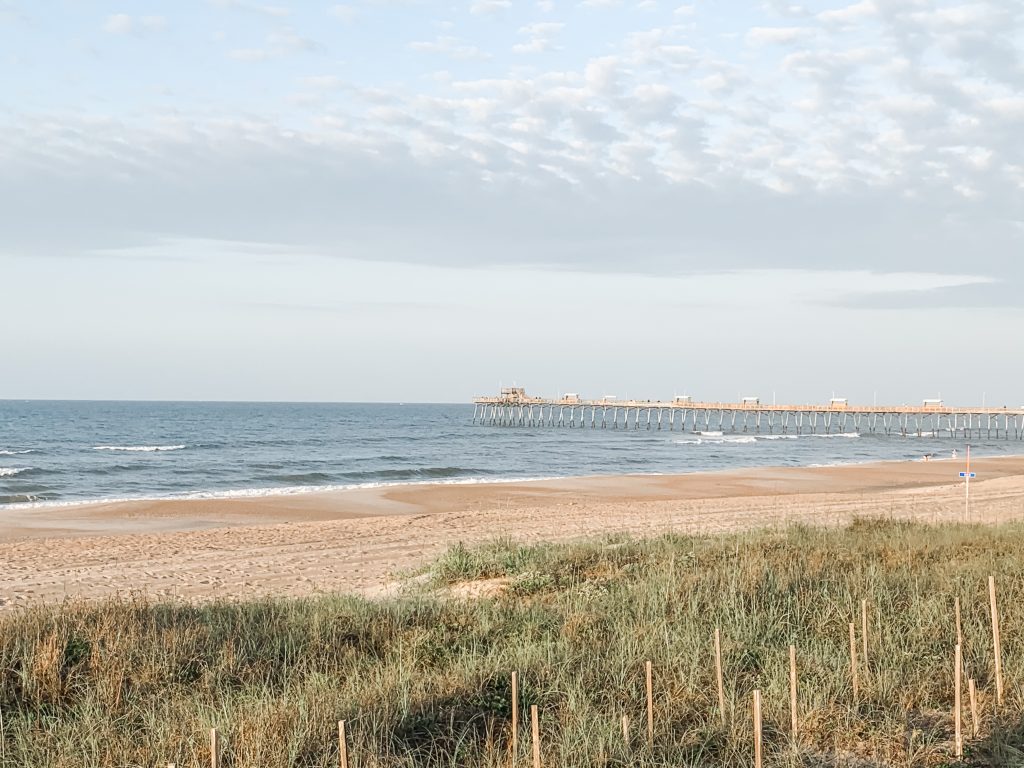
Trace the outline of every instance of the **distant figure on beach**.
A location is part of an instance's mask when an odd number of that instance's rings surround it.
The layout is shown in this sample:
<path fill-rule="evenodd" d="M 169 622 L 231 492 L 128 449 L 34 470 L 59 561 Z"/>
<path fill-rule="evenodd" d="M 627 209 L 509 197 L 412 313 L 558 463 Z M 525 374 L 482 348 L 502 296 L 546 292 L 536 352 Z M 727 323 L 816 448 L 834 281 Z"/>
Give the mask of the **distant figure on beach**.
<path fill-rule="evenodd" d="M 956 459 L 957 457 L 957 452 L 955 448 L 952 451 L 952 459 Z"/>

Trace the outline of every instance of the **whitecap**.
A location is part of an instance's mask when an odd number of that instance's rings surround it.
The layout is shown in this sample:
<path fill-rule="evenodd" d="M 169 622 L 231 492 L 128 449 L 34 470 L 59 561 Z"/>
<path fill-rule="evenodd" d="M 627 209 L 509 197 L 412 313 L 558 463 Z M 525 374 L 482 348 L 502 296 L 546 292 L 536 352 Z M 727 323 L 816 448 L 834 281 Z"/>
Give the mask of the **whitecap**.
<path fill-rule="evenodd" d="M 23 450 L 0 450 L 0 455 L 7 456 L 21 455 L 28 454 L 37 452 L 33 449 L 27 449 Z"/>
<path fill-rule="evenodd" d="M 127 452 L 148 452 L 171 451 L 182 450 L 186 448 L 186 445 L 168 445 L 166 446 L 94 446 L 92 450 Z"/>
<path fill-rule="evenodd" d="M 708 437 L 708 433 L 703 433 L 702 435 L 693 439 L 679 439 L 672 441 L 676 444 L 691 445 L 700 445 L 707 444 L 711 445 L 732 444 L 751 444 L 757 442 L 757 438 L 753 436 L 724 436 L 719 432 L 717 437 Z"/>
<path fill-rule="evenodd" d="M 12 477 L 32 469 L 31 467 L 10 468 L 4 467 L 0 467 L 0 477 Z"/>

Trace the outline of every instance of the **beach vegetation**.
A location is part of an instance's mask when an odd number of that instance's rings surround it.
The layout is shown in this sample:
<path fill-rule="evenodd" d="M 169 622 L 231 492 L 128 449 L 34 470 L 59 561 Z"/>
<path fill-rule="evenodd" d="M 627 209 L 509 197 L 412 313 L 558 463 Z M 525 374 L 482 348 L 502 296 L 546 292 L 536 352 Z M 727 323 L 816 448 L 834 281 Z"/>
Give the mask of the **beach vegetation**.
<path fill-rule="evenodd" d="M 180 768 L 210 765 L 209 728 L 219 729 L 222 767 L 285 766 L 324 768 L 338 766 L 337 720 L 346 720 L 349 765 L 356 768 L 531 765 L 530 706 L 537 705 L 543 766 L 748 766 L 753 764 L 752 693 L 762 692 L 765 766 L 1024 766 L 1024 526 L 931 526 L 897 521 L 858 521 L 842 530 L 804 526 L 720 535 L 603 538 L 566 544 L 522 544 L 506 539 L 475 548 L 455 545 L 396 597 L 379 600 L 328 594 L 299 598 L 224 601 L 193 605 L 129 594 L 119 599 L 31 606 L 0 616 L 0 765 L 22 768 L 105 768 L 175 764 Z M 963 646 L 965 758 L 955 759 L 953 739 L 954 602 L 959 597 Z M 997 707 L 988 582 L 994 575 L 1001 614 L 1004 703 Z M 790 731 L 789 645 L 796 646 L 799 714 L 797 736 Z M 716 627 L 721 633 L 725 711 L 719 708 L 712 641 Z M 518 742 L 510 744 L 511 672 L 518 672 Z M 859 692 L 852 691 L 849 623 L 857 626 Z M 969 677 L 977 685 L 980 734 L 974 737 L 966 686 Z M 646 661 L 652 662 L 653 737 L 647 737 Z M 862 657 L 862 601 L 866 601 L 867 659 Z M 483 592 L 469 588 L 484 581 L 496 586 Z"/>

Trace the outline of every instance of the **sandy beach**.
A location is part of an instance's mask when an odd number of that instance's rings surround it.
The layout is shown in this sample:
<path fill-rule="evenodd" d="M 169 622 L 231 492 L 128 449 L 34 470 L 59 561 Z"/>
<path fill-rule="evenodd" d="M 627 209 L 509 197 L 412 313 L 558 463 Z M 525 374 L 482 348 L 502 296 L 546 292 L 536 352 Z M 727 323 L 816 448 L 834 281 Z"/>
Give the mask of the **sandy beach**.
<path fill-rule="evenodd" d="M 192 600 L 347 591 L 371 596 L 389 593 L 401 573 L 413 570 L 455 542 L 477 543 L 503 535 L 522 541 L 563 540 L 621 532 L 644 536 L 670 530 L 707 534 L 794 522 L 840 526 L 856 516 L 956 521 L 964 517 L 964 488 L 957 476 L 963 461 L 942 460 L 809 468 L 767 468 L 672 476 L 633 475 L 490 484 L 410 485 L 336 492 L 226 499 L 143 501 L 5 510 L 0 527 L 0 609 L 76 597 L 93 598 L 138 591 L 153 597 Z M 1024 457 L 977 459 L 971 467 L 979 474 L 971 489 L 971 517 L 974 522 L 995 523 L 1024 517 Z"/>

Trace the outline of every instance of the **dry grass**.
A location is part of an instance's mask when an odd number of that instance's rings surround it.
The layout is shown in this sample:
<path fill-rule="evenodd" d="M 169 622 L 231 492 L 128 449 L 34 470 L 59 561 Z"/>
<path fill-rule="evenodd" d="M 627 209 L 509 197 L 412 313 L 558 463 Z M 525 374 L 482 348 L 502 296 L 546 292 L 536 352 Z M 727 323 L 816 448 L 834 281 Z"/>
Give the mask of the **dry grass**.
<path fill-rule="evenodd" d="M 348 720 L 352 766 L 508 766 L 509 672 L 520 671 L 521 743 L 515 747 L 519 765 L 529 765 L 528 707 L 539 705 L 545 766 L 739 766 L 752 764 L 750 692 L 762 689 L 767 766 L 937 766 L 952 763 L 953 598 L 963 605 L 966 675 L 975 678 L 982 693 L 983 736 L 967 745 L 970 765 L 1022 765 L 1024 693 L 1024 527 L 936 527 L 873 521 L 838 530 L 797 528 L 718 537 L 673 537 L 525 547 L 502 541 L 479 549 L 454 548 L 432 566 L 429 581 L 401 599 L 373 602 L 339 596 L 192 607 L 132 600 L 32 608 L 0 619 L 0 764 L 27 768 L 209 764 L 208 728 L 219 727 L 224 739 L 223 766 L 337 766 L 336 720 Z M 995 573 L 1000 594 L 1007 702 L 996 717 L 986 579 Z M 850 687 L 848 621 L 858 621 L 862 597 L 870 605 L 870 665 L 861 674 L 861 697 L 854 702 Z M 789 735 L 788 644 L 798 647 L 802 733 L 794 745 Z M 714 683 L 712 636 L 716 625 L 723 631 L 727 726 L 722 728 Z M 499 579 L 503 589 L 485 599 L 444 599 L 452 585 Z M 655 739 L 647 744 L 643 667 L 646 659 L 654 661 Z M 630 747 L 621 738 L 622 714 L 634 724 Z"/>

